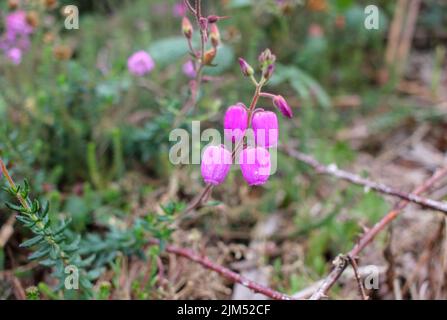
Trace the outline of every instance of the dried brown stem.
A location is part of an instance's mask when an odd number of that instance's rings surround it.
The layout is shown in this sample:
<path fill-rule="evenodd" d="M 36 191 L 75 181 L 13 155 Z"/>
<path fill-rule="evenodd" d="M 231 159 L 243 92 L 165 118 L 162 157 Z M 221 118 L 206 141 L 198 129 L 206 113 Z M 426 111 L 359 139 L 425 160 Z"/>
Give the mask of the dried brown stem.
<path fill-rule="evenodd" d="M 389 212 L 378 222 L 362 236 L 358 242 L 346 256 L 353 258 L 357 257 L 362 250 L 375 239 L 378 233 L 385 229 L 393 220 L 397 218 L 402 211 L 411 201 L 403 200 L 396 204 L 394 209 Z M 318 300 L 327 296 L 327 293 L 337 281 L 346 268 L 347 264 L 346 259 L 337 259 L 334 261 L 335 267 L 329 274 L 315 293 L 311 296 L 310 300 Z M 447 166 L 437 171 L 427 180 L 413 191 L 414 194 L 418 195 L 430 189 L 434 184 L 447 175 Z"/>
<path fill-rule="evenodd" d="M 196 72 L 196 76 L 191 86 L 191 96 L 188 100 L 184 105 L 180 111 L 174 122 L 174 126 L 177 126 L 182 118 L 196 105 L 198 98 L 201 84 L 203 80 L 204 59 L 205 55 L 205 48 L 207 39 L 206 31 L 203 30 L 200 24 L 200 21 L 202 18 L 201 0 L 195 0 L 194 8 L 188 0 L 185 0 L 184 3 L 196 18 L 197 25 L 200 31 L 200 51 L 196 53 L 192 45 L 191 39 L 187 39 L 188 44 L 189 48 L 196 57 L 196 59 L 198 62 L 198 66 Z"/>
<path fill-rule="evenodd" d="M 355 259 L 350 256 L 347 257 L 353 269 L 354 274 L 359 290 L 361 296 L 363 300 L 369 300 L 369 298 L 365 291 L 362 281 L 359 275 L 357 263 L 356 263 Z"/>
<path fill-rule="evenodd" d="M 284 150 L 288 155 L 298 160 L 307 164 L 315 169 L 318 173 L 331 175 L 335 177 L 349 182 L 358 185 L 365 187 L 383 194 L 394 196 L 410 202 L 418 204 L 424 207 L 439 211 L 447 215 L 447 203 L 434 200 L 422 197 L 414 193 L 407 193 L 392 188 L 384 184 L 375 182 L 361 177 L 355 174 L 342 170 L 338 169 L 336 165 L 331 165 L 327 166 L 322 164 L 311 156 L 300 152 L 289 147 L 285 147 Z"/>
<path fill-rule="evenodd" d="M 15 189 L 17 188 L 15 183 L 10 174 L 5 164 L 1 158 L 0 159 L 0 170 L 5 176 L 11 188 Z M 26 201 L 19 193 L 16 194 L 17 199 L 21 204 L 22 206 L 28 210 L 30 209 L 30 207 L 28 203 Z"/>
<path fill-rule="evenodd" d="M 293 300 L 293 298 L 289 296 L 250 280 L 231 270 L 213 262 L 208 257 L 201 255 L 197 253 L 192 250 L 171 245 L 167 245 L 165 249 L 168 253 L 172 253 L 190 260 L 199 264 L 206 268 L 211 270 L 219 274 L 233 282 L 238 283 L 254 291 L 254 292 L 262 294 L 272 299 L 279 300 Z M 156 239 L 149 239 L 149 245 L 158 245 L 160 242 Z"/>

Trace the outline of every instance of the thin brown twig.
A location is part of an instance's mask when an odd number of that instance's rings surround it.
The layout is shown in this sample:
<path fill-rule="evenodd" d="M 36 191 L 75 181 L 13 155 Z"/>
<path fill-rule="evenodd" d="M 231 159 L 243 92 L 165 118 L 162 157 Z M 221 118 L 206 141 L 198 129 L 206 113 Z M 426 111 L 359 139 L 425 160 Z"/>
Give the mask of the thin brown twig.
<path fill-rule="evenodd" d="M 1 227 L 0 230 L 0 249 L 4 247 L 9 240 L 12 235 L 13 235 L 14 231 L 14 226 L 16 219 L 15 215 L 13 213 L 8 219 Z"/>
<path fill-rule="evenodd" d="M 447 215 L 447 203 L 433 200 L 418 195 L 414 193 L 408 193 L 394 189 L 382 183 L 375 182 L 357 175 L 337 168 L 336 164 L 327 166 L 322 164 L 311 156 L 288 147 L 283 147 L 284 151 L 290 156 L 313 167 L 319 174 L 327 174 L 354 184 L 359 185 L 384 194 L 394 196 L 410 202 L 418 204 L 424 207 L 439 211 Z"/>
<path fill-rule="evenodd" d="M 184 0 L 185 5 L 187 6 L 189 10 L 195 14 L 196 14 L 196 11 L 190 3 L 189 0 Z"/>
<path fill-rule="evenodd" d="M 401 41 L 397 50 L 398 68 L 398 72 L 401 73 L 408 57 L 408 54 L 410 50 L 412 41 L 414 34 L 418 17 L 421 4 L 421 0 L 413 0 L 409 1 L 407 9 L 407 16 L 406 20 L 405 25 L 402 30 L 403 34 L 402 35 Z"/>
<path fill-rule="evenodd" d="M 407 200 L 401 200 L 395 207 L 394 209 L 389 212 L 370 229 L 366 232 L 363 235 L 357 243 L 346 256 L 351 257 L 357 257 L 362 250 L 374 240 L 378 233 L 379 233 L 393 221 L 397 218 L 402 211 L 410 202 Z M 346 259 L 337 259 L 334 261 L 335 267 L 329 274 L 315 293 L 311 296 L 310 300 L 318 300 L 326 297 L 328 292 L 337 281 L 346 268 L 347 264 Z M 438 170 L 427 180 L 413 191 L 413 193 L 418 195 L 430 189 L 434 184 L 447 175 L 447 166 Z"/>
<path fill-rule="evenodd" d="M 397 49 L 400 41 L 399 41 L 404 19 L 404 13 L 406 9 L 407 0 L 398 0 L 394 13 L 392 22 L 389 31 L 387 45 L 385 52 L 385 60 L 388 66 L 390 66 L 395 62 Z"/>
<path fill-rule="evenodd" d="M 207 184 L 206 186 L 199 195 L 195 197 L 192 201 L 187 207 L 183 213 L 184 215 L 201 206 L 203 200 L 207 194 L 211 191 L 213 187 L 211 184 Z"/>
<path fill-rule="evenodd" d="M 238 283 L 254 291 L 254 292 L 262 294 L 272 299 L 279 300 L 293 300 L 295 299 L 268 287 L 262 285 L 246 278 L 239 274 L 227 268 L 215 263 L 205 256 L 199 254 L 190 249 L 184 248 L 179 247 L 171 245 L 167 245 L 165 249 L 168 253 L 172 253 L 190 260 L 199 264 L 206 268 L 211 270 L 219 274 L 233 282 Z M 150 239 L 148 245 L 159 245 L 159 241 L 156 239 Z"/>
<path fill-rule="evenodd" d="M 350 256 L 347 257 L 353 269 L 354 274 L 359 290 L 361 296 L 363 300 L 369 300 L 369 298 L 365 291 L 365 289 L 361 279 L 358 272 L 358 266 L 354 258 Z"/>
<path fill-rule="evenodd" d="M 413 283 L 424 264 L 429 260 L 432 252 L 441 238 L 442 238 L 445 225 L 443 217 L 440 223 L 438 229 L 429 239 L 425 245 L 425 248 L 419 258 L 411 274 L 407 277 L 404 285 L 402 289 L 402 295 L 406 295 L 410 289 L 410 287 Z"/>
<path fill-rule="evenodd" d="M 1 158 L 0 159 L 0 171 L 3 172 L 3 173 L 9 184 L 11 188 L 15 189 L 17 188 L 15 183 L 11 176 L 10 175 L 8 170 L 5 164 Z M 16 195 L 17 200 L 20 202 L 23 207 L 29 210 L 30 208 L 29 204 L 26 201 L 21 195 L 22 194 L 18 193 Z"/>
<path fill-rule="evenodd" d="M 192 45 L 191 39 L 187 39 L 188 44 L 189 48 L 195 56 L 198 63 L 195 79 L 190 83 L 191 96 L 181 109 L 174 122 L 174 126 L 177 126 L 182 118 L 197 104 L 200 89 L 203 79 L 203 70 L 205 66 L 204 61 L 207 36 L 206 31 L 204 31 L 201 25 L 202 13 L 201 4 L 200 0 L 195 0 L 195 7 L 193 7 L 189 1 L 185 0 L 185 4 L 195 17 L 197 25 L 200 31 L 200 51 L 196 53 Z"/>

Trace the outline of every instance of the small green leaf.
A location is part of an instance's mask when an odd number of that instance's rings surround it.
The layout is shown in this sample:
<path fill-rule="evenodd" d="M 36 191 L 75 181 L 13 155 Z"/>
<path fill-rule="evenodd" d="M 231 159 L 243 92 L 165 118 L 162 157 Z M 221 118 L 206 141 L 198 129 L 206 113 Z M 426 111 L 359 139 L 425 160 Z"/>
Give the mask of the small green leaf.
<path fill-rule="evenodd" d="M 31 247 L 37 244 L 42 241 L 44 237 L 42 235 L 38 235 L 26 241 L 24 241 L 21 245 L 20 243 L 20 247 L 26 248 Z"/>
<path fill-rule="evenodd" d="M 51 250 L 51 246 L 48 245 L 35 252 L 29 256 L 28 257 L 29 260 L 34 260 L 39 259 L 49 254 L 50 250 Z"/>

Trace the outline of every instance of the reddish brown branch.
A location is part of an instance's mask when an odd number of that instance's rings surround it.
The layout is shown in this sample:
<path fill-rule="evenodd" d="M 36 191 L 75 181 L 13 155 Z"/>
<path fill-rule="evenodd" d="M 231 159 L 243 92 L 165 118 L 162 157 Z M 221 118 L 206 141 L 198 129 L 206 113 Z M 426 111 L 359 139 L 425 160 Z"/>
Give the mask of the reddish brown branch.
<path fill-rule="evenodd" d="M 375 182 L 361 177 L 355 174 L 342 170 L 338 169 L 336 165 L 331 165 L 327 166 L 322 164 L 312 157 L 291 148 L 285 147 L 284 150 L 290 156 L 313 167 L 318 173 L 331 175 L 335 177 L 349 182 L 358 185 L 374 190 L 383 194 L 394 196 L 410 202 L 418 204 L 424 207 L 436 210 L 447 214 L 447 203 L 425 198 L 413 193 L 406 193 L 392 188 L 384 184 Z"/>
<path fill-rule="evenodd" d="M 396 205 L 394 209 L 387 214 L 361 237 L 357 244 L 353 248 L 345 257 L 353 258 L 357 257 L 362 250 L 370 243 L 373 241 L 377 234 L 381 232 L 386 227 L 396 218 L 409 203 L 409 200 L 402 200 Z M 334 261 L 335 267 L 329 274 L 315 293 L 311 296 L 310 300 L 318 300 L 326 297 L 327 293 L 336 282 L 346 268 L 347 264 L 346 259 L 337 259 Z M 447 175 L 447 166 L 435 172 L 434 175 L 413 191 L 414 194 L 418 195 L 428 190 L 438 181 Z"/>
<path fill-rule="evenodd" d="M 276 300 L 293 300 L 293 298 L 289 296 L 257 283 L 246 278 L 237 273 L 234 272 L 229 269 L 217 264 L 212 261 L 207 257 L 199 254 L 190 249 L 178 247 L 171 245 L 167 245 L 165 249 L 167 252 L 175 254 L 181 256 L 199 264 L 206 268 L 211 270 L 219 274 L 235 283 L 238 283 L 252 290 L 257 293 L 259 293 Z M 150 245 L 158 245 L 159 241 L 155 239 L 150 239 L 149 242 Z"/>

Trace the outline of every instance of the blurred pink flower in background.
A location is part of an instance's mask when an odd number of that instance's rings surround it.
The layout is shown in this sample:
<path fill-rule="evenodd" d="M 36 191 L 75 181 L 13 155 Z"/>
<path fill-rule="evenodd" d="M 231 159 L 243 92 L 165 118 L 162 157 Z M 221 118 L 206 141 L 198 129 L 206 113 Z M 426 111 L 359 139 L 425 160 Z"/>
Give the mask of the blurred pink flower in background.
<path fill-rule="evenodd" d="M 4 53 L 7 59 L 11 61 L 13 64 L 17 65 L 21 63 L 23 53 L 29 49 L 30 45 L 30 35 L 33 31 L 33 28 L 27 21 L 25 12 L 20 10 L 11 13 L 6 16 L 5 23 L 5 30 L 4 34 L 0 38 L 0 48 Z"/>
<path fill-rule="evenodd" d="M 324 36 L 324 31 L 322 27 L 319 24 L 313 23 L 309 26 L 308 33 L 308 35 L 312 38 L 316 38 Z"/>
<path fill-rule="evenodd" d="M 175 4 L 174 5 L 172 11 L 174 17 L 182 17 L 186 15 L 187 8 L 183 2 L 184 1 L 181 1 Z"/>
<path fill-rule="evenodd" d="M 182 70 L 185 75 L 190 78 L 194 78 L 196 77 L 196 73 L 193 61 L 189 60 L 182 66 Z"/>
<path fill-rule="evenodd" d="M 139 51 L 134 53 L 134 54 L 130 56 L 127 63 L 129 72 L 137 76 L 143 76 L 149 73 L 154 69 L 155 65 L 155 64 L 152 58 L 147 52 L 143 51 Z"/>
<path fill-rule="evenodd" d="M 18 36 L 32 34 L 33 30 L 32 26 L 28 24 L 26 17 L 26 13 L 23 11 L 17 11 L 7 15 L 6 19 L 6 23 L 5 27 L 7 36 L 9 38 L 15 38 Z"/>
<path fill-rule="evenodd" d="M 9 49 L 6 53 L 6 57 L 15 65 L 19 65 L 21 63 L 22 57 L 22 50 L 21 50 L 18 48 L 11 48 L 13 49 Z"/>

